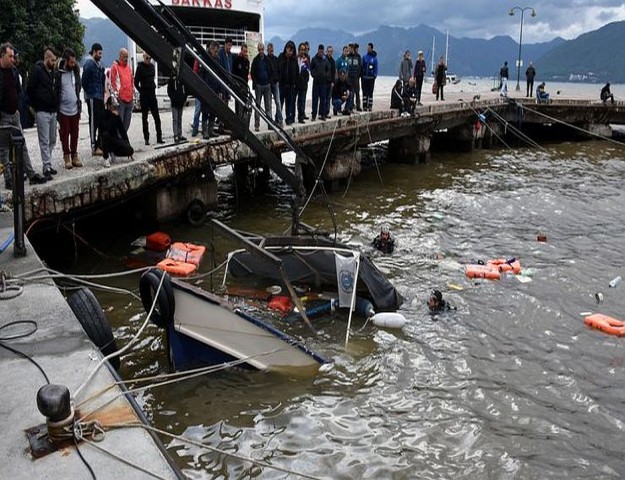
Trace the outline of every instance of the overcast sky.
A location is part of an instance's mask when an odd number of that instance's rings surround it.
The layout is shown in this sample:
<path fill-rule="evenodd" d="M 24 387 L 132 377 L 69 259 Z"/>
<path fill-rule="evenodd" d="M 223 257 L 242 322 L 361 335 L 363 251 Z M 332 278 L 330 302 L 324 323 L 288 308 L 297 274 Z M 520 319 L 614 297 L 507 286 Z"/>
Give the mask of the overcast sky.
<path fill-rule="evenodd" d="M 523 36 L 524 42 L 532 43 L 550 40 L 557 36 L 570 39 L 614 21 L 625 20 L 625 2 L 613 0 L 546 0 L 518 4 L 513 2 L 497 0 L 355 0 L 318 0 L 308 3 L 301 0 L 265 0 L 265 37 L 270 38 L 276 35 L 286 38 L 305 26 L 339 29 L 356 34 L 374 30 L 381 25 L 387 25 L 408 27 L 425 24 L 443 31 L 449 30 L 450 35 L 457 37 L 488 38 L 498 35 L 508 35 L 516 39 L 519 33 L 520 17 L 518 13 L 513 17 L 507 14 L 514 5 L 535 7 L 536 17 L 525 14 Z M 90 0 L 78 0 L 78 6 L 83 17 L 103 16 L 93 5 Z"/>

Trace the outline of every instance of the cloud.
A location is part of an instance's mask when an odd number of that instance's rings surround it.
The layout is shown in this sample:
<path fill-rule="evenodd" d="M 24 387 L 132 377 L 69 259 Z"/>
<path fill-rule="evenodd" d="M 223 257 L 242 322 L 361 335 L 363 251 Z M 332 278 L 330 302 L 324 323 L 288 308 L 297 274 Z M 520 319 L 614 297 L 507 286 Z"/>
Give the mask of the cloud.
<path fill-rule="evenodd" d="M 344 30 L 354 34 L 360 34 L 375 30 L 381 25 L 413 27 L 419 24 L 429 25 L 443 32 L 449 30 L 451 35 L 457 37 L 490 38 L 500 35 L 508 35 L 514 39 L 518 38 L 520 18 L 518 12 L 513 16 L 508 15 L 510 7 L 516 4 L 512 1 L 474 0 L 463 2 L 458 0 L 367 0 L 316 0 L 313 5 L 297 0 L 265 0 L 265 32 L 267 39 L 275 36 L 288 37 L 304 27 L 321 27 Z M 557 36 L 570 39 L 614 21 L 625 20 L 625 3 L 621 0 L 542 0 L 521 4 L 534 6 L 537 14 L 536 18 L 525 14 L 523 32 L 524 42 L 534 42 L 549 41 Z M 82 17 L 103 16 L 90 0 L 77 0 Z"/>
<path fill-rule="evenodd" d="M 500 34 L 518 38 L 520 18 L 518 13 L 511 17 L 508 13 L 514 2 L 494 2 L 490 0 L 473 0 L 466 2 L 455 0 L 415 0 L 411 1 L 397 0 L 317 0 L 312 8 L 303 8 L 301 2 L 290 0 L 265 0 L 265 30 L 269 37 L 276 35 L 289 36 L 305 26 L 338 28 L 352 33 L 359 34 L 374 30 L 381 24 L 410 27 L 423 23 L 443 31 L 449 30 L 451 35 L 458 37 L 489 38 Z M 524 16 L 524 41 L 532 42 L 549 41 L 558 35 L 569 40 L 585 32 L 596 29 L 612 21 L 625 20 L 625 6 L 622 1 L 610 0 L 544 0 L 540 2 L 530 2 L 535 8 L 537 17 Z"/>

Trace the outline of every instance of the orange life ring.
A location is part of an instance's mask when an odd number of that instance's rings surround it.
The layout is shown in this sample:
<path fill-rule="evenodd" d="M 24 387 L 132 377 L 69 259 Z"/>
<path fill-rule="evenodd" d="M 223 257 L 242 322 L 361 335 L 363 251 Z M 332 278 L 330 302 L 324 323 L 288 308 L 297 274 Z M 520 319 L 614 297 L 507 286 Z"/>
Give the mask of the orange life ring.
<path fill-rule="evenodd" d="M 166 258 L 157 264 L 157 267 L 175 276 L 187 276 L 195 272 L 197 268 L 196 265 L 175 260 L 170 258 Z"/>
<path fill-rule="evenodd" d="M 515 259 L 512 263 L 504 259 L 495 259 L 487 261 L 487 265 L 491 265 L 496 268 L 501 272 L 512 272 L 515 274 L 519 274 L 522 270 L 521 266 L 520 261 Z"/>
<path fill-rule="evenodd" d="M 584 322 L 587 326 L 601 330 L 605 333 L 617 336 L 625 336 L 625 322 L 603 314 L 593 314 L 585 318 Z"/>
<path fill-rule="evenodd" d="M 496 267 L 488 265 L 466 265 L 465 273 L 468 278 L 496 280 L 500 280 L 501 275 L 500 271 Z"/>
<path fill-rule="evenodd" d="M 167 257 L 174 260 L 185 263 L 190 263 L 198 267 L 206 250 L 205 246 L 190 244 L 192 243 L 174 242 L 171 246 L 167 254 Z"/>

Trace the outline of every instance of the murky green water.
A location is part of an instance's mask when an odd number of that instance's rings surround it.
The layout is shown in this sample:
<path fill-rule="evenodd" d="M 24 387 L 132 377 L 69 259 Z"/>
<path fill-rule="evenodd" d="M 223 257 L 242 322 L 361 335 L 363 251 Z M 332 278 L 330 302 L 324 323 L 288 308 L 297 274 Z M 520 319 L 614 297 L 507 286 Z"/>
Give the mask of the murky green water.
<path fill-rule="evenodd" d="M 383 184 L 373 170 L 355 179 L 346 191 L 333 194 L 342 240 L 366 246 L 382 223 L 388 223 L 399 244 L 392 256 L 374 255 L 375 261 L 407 299 L 401 311 L 410 321 L 403 331 L 383 330 L 367 325 L 346 350 L 342 347 L 343 325 L 324 324 L 324 353 L 334 365 L 311 378 L 291 378 L 252 372 L 225 372 L 152 391 L 139 398 L 157 426 L 231 452 L 321 478 L 341 479 L 478 478 L 618 478 L 624 476 L 625 341 L 584 327 L 581 311 L 602 312 L 625 320 L 625 284 L 609 290 L 608 281 L 625 270 L 625 150 L 608 143 L 592 143 L 552 145 L 547 151 L 481 151 L 463 155 L 435 154 L 431 163 L 417 166 L 385 165 L 381 171 Z M 235 201 L 227 188 L 218 216 L 235 227 L 250 231 L 282 231 L 288 223 L 288 192 L 278 187 L 264 199 Z M 287 478 L 286 474 L 164 439 L 173 457 L 190 478 Z M 462 266 L 475 260 L 513 256 L 536 271 L 529 284 L 512 277 L 496 282 L 473 283 L 464 278 Z M 163 371 L 167 364 L 160 331 L 154 327 L 124 359 L 122 375 L 128 379 Z M 82 247 L 76 271 L 118 270 L 132 233 L 111 235 L 93 242 L 111 258 L 101 259 Z M 140 304 L 106 294 L 97 294 L 121 338 L 128 339 L 145 317 Z M 423 301 L 433 287 L 438 287 L 459 310 L 431 318 Z M 173 224 L 161 227 L 177 239 L 205 243 L 212 238 L 212 231 Z M 313 202 L 303 219 L 311 225 L 332 227 L 322 206 Z M 215 238 L 218 262 L 229 245 Z M 593 294 L 602 291 L 606 301 L 597 305 Z M 547 235 L 547 244 L 535 241 L 539 231 Z"/>

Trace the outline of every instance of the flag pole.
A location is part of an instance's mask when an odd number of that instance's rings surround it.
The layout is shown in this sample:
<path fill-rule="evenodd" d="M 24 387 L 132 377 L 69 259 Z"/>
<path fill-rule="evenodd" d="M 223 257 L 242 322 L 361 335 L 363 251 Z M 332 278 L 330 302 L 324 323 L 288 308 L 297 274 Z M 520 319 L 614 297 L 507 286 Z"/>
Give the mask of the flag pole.
<path fill-rule="evenodd" d="M 345 343 L 345 347 L 347 348 L 349 338 L 349 334 L 351 326 L 352 315 L 355 307 L 356 294 L 356 290 L 359 272 L 360 260 L 360 252 L 355 252 L 356 262 L 356 271 L 353 285 L 353 289 L 347 327 Z"/>

